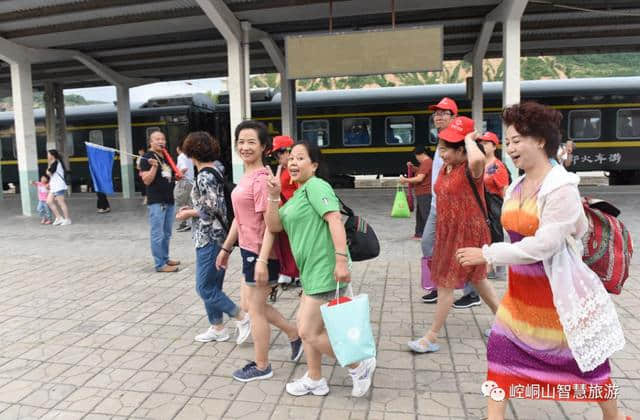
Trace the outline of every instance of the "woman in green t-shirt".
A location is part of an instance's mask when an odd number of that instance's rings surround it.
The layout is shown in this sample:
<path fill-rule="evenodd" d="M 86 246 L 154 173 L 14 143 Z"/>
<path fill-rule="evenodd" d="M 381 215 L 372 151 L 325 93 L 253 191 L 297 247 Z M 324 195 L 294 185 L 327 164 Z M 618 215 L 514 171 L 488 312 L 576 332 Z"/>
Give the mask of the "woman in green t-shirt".
<path fill-rule="evenodd" d="M 334 297 L 339 283 L 344 287 L 351 279 L 349 266 L 350 260 L 346 240 L 346 233 L 341 218 L 339 201 L 330 185 L 325 181 L 315 176 L 319 166 L 321 155 L 318 146 L 306 141 L 297 143 L 291 150 L 288 166 L 291 179 L 300 186 L 291 199 L 278 210 L 281 185 L 279 167 L 276 175 L 270 174 L 267 182 L 269 195 L 267 211 L 265 217 L 267 227 L 272 233 L 286 231 L 290 241 L 293 254 L 300 272 L 300 279 L 303 291 L 297 317 L 298 333 L 302 339 L 308 367 L 307 373 L 301 378 L 287 384 L 286 389 L 289 394 L 299 396 L 311 393 L 315 395 L 326 395 L 329 391 L 326 379 L 322 377 L 321 360 L 323 354 L 335 358 L 321 315 L 320 307 Z M 375 357 L 349 366 L 349 372 L 353 380 L 352 396 L 357 397 L 365 395 L 369 388 L 376 365 Z"/>

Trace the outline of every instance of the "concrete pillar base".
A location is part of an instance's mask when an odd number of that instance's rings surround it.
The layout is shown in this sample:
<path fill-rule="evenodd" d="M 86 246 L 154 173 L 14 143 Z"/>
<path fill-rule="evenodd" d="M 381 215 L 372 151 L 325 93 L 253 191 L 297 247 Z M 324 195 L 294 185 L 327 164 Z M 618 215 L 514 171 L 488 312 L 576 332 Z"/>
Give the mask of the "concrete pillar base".
<path fill-rule="evenodd" d="M 119 149 L 124 153 L 120 153 L 120 162 L 122 193 L 124 198 L 131 198 L 135 195 L 134 168 L 132 158 L 126 153 L 133 153 L 132 138 L 130 105 L 129 88 L 124 86 L 117 86 L 117 105 L 118 129 Z"/>
<path fill-rule="evenodd" d="M 35 215 L 38 201 L 36 188 L 30 182 L 39 180 L 38 171 L 36 141 L 36 132 L 33 109 L 33 92 L 31 63 L 16 61 L 10 63 L 11 75 L 12 94 L 14 109 L 15 129 L 22 210 L 23 215 L 28 216 Z"/>

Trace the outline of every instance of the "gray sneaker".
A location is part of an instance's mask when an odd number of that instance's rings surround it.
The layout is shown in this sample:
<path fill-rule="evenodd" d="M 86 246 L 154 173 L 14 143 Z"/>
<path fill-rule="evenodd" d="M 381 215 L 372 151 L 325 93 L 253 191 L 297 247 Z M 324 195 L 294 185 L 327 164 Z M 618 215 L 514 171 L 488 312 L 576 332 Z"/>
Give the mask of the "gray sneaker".
<path fill-rule="evenodd" d="M 250 362 L 242 368 L 235 371 L 232 376 L 235 379 L 242 382 L 248 382 L 256 380 L 272 378 L 273 372 L 270 364 L 265 370 L 258 369 L 255 362 Z"/>

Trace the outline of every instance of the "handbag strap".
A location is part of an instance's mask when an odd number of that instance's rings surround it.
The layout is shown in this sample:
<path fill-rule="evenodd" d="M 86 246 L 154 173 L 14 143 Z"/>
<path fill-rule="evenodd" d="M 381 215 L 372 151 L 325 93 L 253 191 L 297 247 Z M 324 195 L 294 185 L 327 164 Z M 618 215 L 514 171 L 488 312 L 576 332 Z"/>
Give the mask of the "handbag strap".
<path fill-rule="evenodd" d="M 336 282 L 336 291 L 335 295 L 336 305 L 340 304 L 339 299 L 340 283 L 338 282 Z M 351 280 L 348 284 L 347 282 L 347 286 L 343 286 L 347 288 L 350 293 L 349 293 L 352 299 L 354 297 L 353 292 Z"/>
<path fill-rule="evenodd" d="M 478 191 L 470 173 L 468 166 L 465 169 L 465 174 L 468 180 L 472 190 L 474 194 L 475 199 L 482 212 L 486 222 L 490 227 L 490 223 L 487 210 L 483 204 Z"/>

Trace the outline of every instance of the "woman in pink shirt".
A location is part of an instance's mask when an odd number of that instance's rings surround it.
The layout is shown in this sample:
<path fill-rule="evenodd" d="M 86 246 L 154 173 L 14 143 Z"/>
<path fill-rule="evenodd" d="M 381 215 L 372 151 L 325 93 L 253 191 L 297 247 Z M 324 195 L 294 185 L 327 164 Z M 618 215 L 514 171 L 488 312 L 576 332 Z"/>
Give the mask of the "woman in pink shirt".
<path fill-rule="evenodd" d="M 264 217 L 267 209 L 268 194 L 267 183 L 269 172 L 262 162 L 270 142 L 267 127 L 261 122 L 249 120 L 239 124 L 235 131 L 235 148 L 244 163 L 244 174 L 231 195 L 235 218 L 216 261 L 216 265 L 218 269 L 227 267 L 229 256 L 237 240 L 239 245 L 242 259 L 242 270 L 245 280 L 241 290 L 241 300 L 243 309 L 247 307 L 251 321 L 251 332 L 254 344 L 255 360 L 233 373 L 234 379 L 244 382 L 270 378 L 273 374 L 268 356 L 271 329 L 269 323 L 286 333 L 290 341 L 292 353 L 290 359 L 297 362 L 302 354 L 302 343 L 295 325 L 287 321 L 267 300 L 273 286 L 277 284 L 280 268 L 273 247 L 275 237 L 267 230 Z"/>

